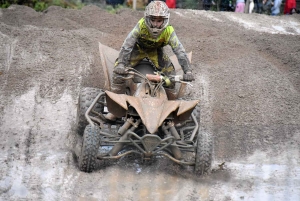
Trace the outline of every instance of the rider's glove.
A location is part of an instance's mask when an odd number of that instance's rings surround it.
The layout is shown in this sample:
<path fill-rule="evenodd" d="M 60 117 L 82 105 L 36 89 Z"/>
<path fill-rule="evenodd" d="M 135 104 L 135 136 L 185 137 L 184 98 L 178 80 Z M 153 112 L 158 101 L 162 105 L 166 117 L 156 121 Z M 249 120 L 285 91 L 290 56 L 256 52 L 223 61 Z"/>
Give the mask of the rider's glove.
<path fill-rule="evenodd" d="M 183 76 L 183 80 L 185 81 L 189 81 L 190 82 L 194 80 L 194 77 L 191 71 L 188 70 L 188 72 L 187 70 Z"/>
<path fill-rule="evenodd" d="M 119 63 L 114 69 L 113 72 L 120 75 L 125 75 L 126 74 L 126 70 L 124 64 L 123 63 Z"/>

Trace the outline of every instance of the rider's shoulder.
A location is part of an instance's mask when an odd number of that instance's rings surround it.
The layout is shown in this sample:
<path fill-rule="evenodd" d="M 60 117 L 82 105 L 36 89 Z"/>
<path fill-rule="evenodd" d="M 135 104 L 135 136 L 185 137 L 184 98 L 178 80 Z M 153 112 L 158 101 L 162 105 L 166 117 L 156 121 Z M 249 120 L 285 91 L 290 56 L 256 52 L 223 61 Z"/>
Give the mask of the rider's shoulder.
<path fill-rule="evenodd" d="M 174 32 L 175 29 L 174 28 L 172 25 L 168 25 L 165 29 L 165 31 L 170 32 L 170 33 Z"/>
<path fill-rule="evenodd" d="M 174 31 L 174 30 L 173 26 L 169 25 L 163 30 L 162 35 L 163 35 L 168 38 L 171 36 Z"/>

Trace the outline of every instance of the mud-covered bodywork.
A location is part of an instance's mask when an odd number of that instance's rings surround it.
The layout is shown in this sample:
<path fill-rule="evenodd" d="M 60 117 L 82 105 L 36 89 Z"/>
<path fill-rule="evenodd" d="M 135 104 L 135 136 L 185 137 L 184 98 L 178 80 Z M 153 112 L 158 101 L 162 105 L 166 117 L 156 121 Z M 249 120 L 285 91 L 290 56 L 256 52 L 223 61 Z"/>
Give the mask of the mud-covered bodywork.
<path fill-rule="evenodd" d="M 82 171 L 89 172 L 93 171 L 96 166 L 97 160 L 117 159 L 134 153 L 140 155 L 143 160 L 150 160 L 157 155 L 162 155 L 179 164 L 195 166 L 195 171 L 201 174 L 210 170 L 212 155 L 212 138 L 206 134 L 200 133 L 199 128 L 200 114 L 200 110 L 197 105 L 200 100 L 186 100 L 181 98 L 188 83 L 179 80 L 180 76 L 166 77 L 165 75 L 153 72 L 153 68 L 150 62 L 144 61 L 137 66 L 128 69 L 128 76 L 124 76 L 124 83 L 127 87 L 126 94 L 117 94 L 111 91 L 111 78 L 114 61 L 117 56 L 117 51 L 101 44 L 99 44 L 102 63 L 106 79 L 105 84 L 105 90 L 86 89 L 80 94 L 79 101 L 78 117 L 79 133 L 83 138 L 81 149 L 78 153 L 79 159 L 79 166 Z M 164 86 L 166 78 L 177 84 L 176 85 L 177 92 L 170 94 Z M 178 67 L 175 60 L 174 63 L 178 74 L 182 73 Z M 104 146 L 106 151 L 101 151 Z M 86 127 L 83 132 L 82 127 Z"/>
<path fill-rule="evenodd" d="M 141 119 L 146 128 L 149 132 L 151 134 L 155 133 L 157 130 L 168 117 L 172 113 L 174 113 L 173 118 L 174 123 L 179 123 L 186 120 L 190 117 L 192 110 L 194 109 L 198 102 L 197 100 L 191 101 L 183 101 L 185 100 L 177 101 L 169 101 L 166 99 L 153 97 L 135 96 L 130 96 L 123 94 L 117 94 L 107 91 L 106 92 L 106 98 L 108 111 L 120 118 L 124 116 L 128 113 L 128 106 L 132 107 L 136 110 L 137 114 Z"/>

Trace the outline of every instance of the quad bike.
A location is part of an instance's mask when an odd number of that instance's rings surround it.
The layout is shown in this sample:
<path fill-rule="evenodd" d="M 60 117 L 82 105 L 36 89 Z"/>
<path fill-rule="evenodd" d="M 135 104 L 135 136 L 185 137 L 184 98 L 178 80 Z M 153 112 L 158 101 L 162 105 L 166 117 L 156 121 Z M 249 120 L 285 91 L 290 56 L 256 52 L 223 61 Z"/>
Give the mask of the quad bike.
<path fill-rule="evenodd" d="M 194 166 L 194 169 L 197 174 L 202 174 L 210 170 L 212 161 L 212 138 L 208 133 L 200 132 L 199 126 L 200 118 L 200 113 L 197 100 L 183 100 L 184 90 L 188 83 L 181 81 L 181 75 L 170 76 L 168 77 L 160 73 L 155 73 L 152 65 L 148 60 L 144 60 L 139 64 L 133 68 L 129 68 L 128 73 L 124 78 L 127 87 L 126 94 L 117 94 L 110 91 L 111 78 L 114 60 L 117 56 L 118 52 L 100 43 L 100 54 L 105 77 L 106 77 L 105 90 L 93 88 L 84 88 L 79 96 L 79 104 L 77 120 L 78 124 L 78 134 L 83 137 L 78 146 L 77 153 L 79 160 L 79 167 L 81 171 L 87 172 L 91 172 L 96 169 L 98 160 L 106 160 L 119 159 L 127 155 L 137 154 L 144 160 L 150 160 L 159 155 L 170 159 L 176 163 L 183 165 Z M 176 83 L 177 94 L 168 93 L 168 89 L 163 86 L 171 82 Z M 116 118 L 112 120 L 106 117 L 108 113 L 113 114 Z M 176 64 L 175 69 L 179 71 L 178 63 L 171 57 L 173 64 Z"/>

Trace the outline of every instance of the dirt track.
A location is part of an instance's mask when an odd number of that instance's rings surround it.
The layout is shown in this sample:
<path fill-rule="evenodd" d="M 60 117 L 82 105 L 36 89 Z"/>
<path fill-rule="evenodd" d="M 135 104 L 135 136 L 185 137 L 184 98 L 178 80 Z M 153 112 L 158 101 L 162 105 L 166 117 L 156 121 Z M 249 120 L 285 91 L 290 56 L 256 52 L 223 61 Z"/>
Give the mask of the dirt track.
<path fill-rule="evenodd" d="M 30 8 L 21 6 L 12 6 L 7 9 L 0 9 L 0 200 L 190 200 L 300 200 L 300 21 L 300 15 L 274 17 L 263 15 L 197 11 L 191 10 L 172 10 L 170 20 L 186 50 L 193 52 L 194 71 L 197 79 L 188 94 L 192 98 L 199 98 L 201 102 L 201 129 L 213 133 L 215 139 L 213 170 L 211 174 L 195 178 L 190 168 L 182 167 L 160 158 L 149 164 L 143 164 L 137 159 L 125 159 L 89 174 L 79 171 L 71 151 L 75 140 L 74 126 L 76 115 L 78 93 L 81 87 L 103 87 L 104 83 L 98 47 L 99 42 L 118 50 L 127 34 L 144 13 L 123 9 L 116 16 L 94 6 L 88 6 L 80 10 L 68 10 L 57 7 L 50 7 L 45 13 L 38 13 Z M 218 166 L 225 161 L 223 169 Z"/>

